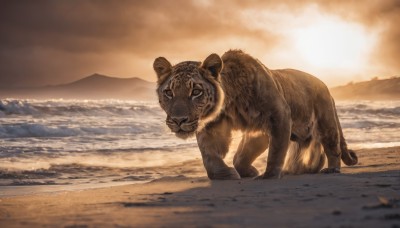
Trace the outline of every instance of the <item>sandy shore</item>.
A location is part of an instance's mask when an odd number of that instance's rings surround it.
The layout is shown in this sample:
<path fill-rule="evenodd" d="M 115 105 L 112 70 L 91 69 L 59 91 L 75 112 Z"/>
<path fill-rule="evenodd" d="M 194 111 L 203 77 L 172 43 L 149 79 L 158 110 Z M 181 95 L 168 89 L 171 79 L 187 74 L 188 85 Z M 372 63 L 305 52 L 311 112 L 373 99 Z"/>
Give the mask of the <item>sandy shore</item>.
<path fill-rule="evenodd" d="M 400 227 L 400 147 L 393 148 L 367 149 L 357 151 L 360 163 L 353 167 L 344 167 L 341 174 L 323 175 L 325 174 L 286 176 L 280 180 L 255 181 L 250 179 L 245 179 L 238 181 L 209 181 L 206 177 L 192 178 L 185 176 L 185 172 L 191 170 L 191 165 L 199 169 L 200 161 L 193 163 L 183 163 L 181 168 L 182 176 L 164 178 L 150 183 L 76 191 L 70 191 L 0 198 L 0 227 L 145 227 L 342 227 Z"/>

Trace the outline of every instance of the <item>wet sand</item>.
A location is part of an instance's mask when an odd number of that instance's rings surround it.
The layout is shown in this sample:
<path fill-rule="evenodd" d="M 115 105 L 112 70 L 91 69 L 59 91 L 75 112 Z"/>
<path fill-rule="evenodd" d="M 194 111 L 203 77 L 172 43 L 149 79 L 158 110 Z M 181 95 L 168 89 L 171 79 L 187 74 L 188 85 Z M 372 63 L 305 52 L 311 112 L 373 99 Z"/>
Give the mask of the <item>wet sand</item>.
<path fill-rule="evenodd" d="M 204 177 L 191 177 L 185 174 L 193 169 L 201 171 L 201 160 L 186 162 L 177 168 L 181 176 L 166 177 L 149 183 L 73 191 L 62 191 L 0 198 L 0 227 L 268 227 L 400 227 L 400 147 L 392 148 L 366 149 L 357 151 L 360 163 L 353 167 L 344 167 L 341 174 L 324 174 L 285 176 L 279 180 L 266 180 L 258 181 L 247 179 L 232 181 L 211 181 Z"/>

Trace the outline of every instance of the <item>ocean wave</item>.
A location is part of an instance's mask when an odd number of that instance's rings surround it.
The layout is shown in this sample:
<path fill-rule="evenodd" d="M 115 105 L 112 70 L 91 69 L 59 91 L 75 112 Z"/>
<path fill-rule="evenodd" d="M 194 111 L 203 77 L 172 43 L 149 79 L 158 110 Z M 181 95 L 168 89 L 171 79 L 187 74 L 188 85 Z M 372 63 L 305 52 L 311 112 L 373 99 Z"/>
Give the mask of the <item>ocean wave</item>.
<path fill-rule="evenodd" d="M 27 102 L 22 100 L 0 100 L 0 114 L 5 115 L 19 114 L 20 115 L 34 115 L 39 113 L 39 111 L 37 110 L 31 105 Z"/>
<path fill-rule="evenodd" d="M 337 110 L 339 115 L 355 115 L 359 116 L 361 115 L 389 117 L 396 118 L 400 117 L 400 106 L 390 107 L 379 107 L 371 106 L 364 104 L 360 104 L 356 105 L 347 105 L 343 106 L 339 105 L 337 106 Z"/>
<path fill-rule="evenodd" d="M 39 138 L 46 137 L 66 137 L 77 136 L 100 135 L 134 135 L 147 133 L 152 132 L 159 132 L 162 130 L 161 126 L 154 125 L 140 125 L 113 127 L 112 126 L 96 127 L 80 126 L 82 127 L 58 126 L 47 126 L 42 124 L 28 123 L 19 123 L 15 124 L 4 124 L 0 125 L 0 138 L 14 138 L 35 137 Z"/>
<path fill-rule="evenodd" d="M 73 101 L 75 100 L 67 101 L 62 100 L 60 101 L 46 101 L 5 99 L 0 101 L 0 116 L 19 115 L 27 115 L 38 116 L 42 115 L 61 116 L 81 115 L 86 116 L 116 116 L 114 115 L 123 116 L 146 116 L 150 115 L 155 116 L 159 116 L 162 114 L 161 110 L 157 105 L 151 104 L 145 104 L 137 102 L 111 101 L 107 100 L 101 101 Z"/>
<path fill-rule="evenodd" d="M 64 126 L 54 127 L 49 127 L 44 125 L 38 124 L 28 124 L 22 123 L 20 124 L 4 124 L 0 126 L 0 138 L 4 138 L 17 137 L 17 138 L 24 137 L 66 137 L 80 134 L 78 129 L 72 129 Z"/>
<path fill-rule="evenodd" d="M 346 128 L 365 129 L 379 128 L 384 129 L 382 128 L 391 129 L 396 129 L 400 128 L 400 122 L 383 121 L 373 120 L 360 120 L 350 119 L 352 120 L 341 121 L 341 124 L 342 128 Z"/>

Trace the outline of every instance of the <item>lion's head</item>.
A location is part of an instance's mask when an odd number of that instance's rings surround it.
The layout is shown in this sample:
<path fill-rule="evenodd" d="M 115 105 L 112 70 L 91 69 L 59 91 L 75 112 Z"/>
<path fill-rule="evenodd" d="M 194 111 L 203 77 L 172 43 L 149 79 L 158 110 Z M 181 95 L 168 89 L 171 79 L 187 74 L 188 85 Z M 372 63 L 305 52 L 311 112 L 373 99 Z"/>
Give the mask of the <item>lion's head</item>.
<path fill-rule="evenodd" d="M 157 91 L 160 105 L 167 115 L 166 122 L 167 126 L 180 138 L 187 138 L 193 135 L 196 131 L 200 131 L 206 124 L 216 118 L 220 112 L 223 103 L 224 95 L 220 83 L 220 72 L 223 66 L 221 58 L 216 54 L 211 54 L 203 63 L 190 61 L 182 62 L 173 66 L 166 58 L 162 57 L 155 59 L 153 66 L 158 78 L 157 84 L 158 86 Z"/>

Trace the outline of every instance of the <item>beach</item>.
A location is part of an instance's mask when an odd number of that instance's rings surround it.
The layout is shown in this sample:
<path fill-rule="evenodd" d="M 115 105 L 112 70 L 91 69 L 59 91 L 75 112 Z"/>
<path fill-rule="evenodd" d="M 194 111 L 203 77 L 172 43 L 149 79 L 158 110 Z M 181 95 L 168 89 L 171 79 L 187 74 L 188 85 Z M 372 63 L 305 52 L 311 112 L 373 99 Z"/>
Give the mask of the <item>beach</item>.
<path fill-rule="evenodd" d="M 0 197 L 0 227 L 400 227 L 400 147 L 385 148 L 363 149 L 356 151 L 359 157 L 359 164 L 352 167 L 343 166 L 341 174 L 312 174 L 292 176 L 288 175 L 278 180 L 263 180 L 259 181 L 248 179 L 225 181 L 210 181 L 204 174 L 197 177 L 189 177 L 185 174 L 191 170 L 202 170 L 201 160 L 187 161 L 176 167 L 176 176 L 163 177 L 147 183 L 79 190 L 57 191 L 16 196 Z M 257 168 L 262 169 L 262 162 L 257 162 Z"/>

